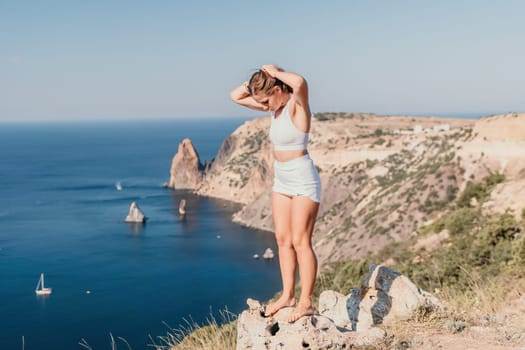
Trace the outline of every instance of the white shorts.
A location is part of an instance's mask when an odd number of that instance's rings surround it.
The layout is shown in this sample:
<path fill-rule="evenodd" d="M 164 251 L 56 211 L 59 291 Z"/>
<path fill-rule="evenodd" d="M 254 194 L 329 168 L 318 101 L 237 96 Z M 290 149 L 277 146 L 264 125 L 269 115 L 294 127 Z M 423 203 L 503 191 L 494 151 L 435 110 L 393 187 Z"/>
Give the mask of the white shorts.
<path fill-rule="evenodd" d="M 285 162 L 274 161 L 274 181 L 272 190 L 275 192 L 291 196 L 305 196 L 316 202 L 320 203 L 321 187 L 321 181 L 317 170 L 312 160 L 308 154 Z"/>

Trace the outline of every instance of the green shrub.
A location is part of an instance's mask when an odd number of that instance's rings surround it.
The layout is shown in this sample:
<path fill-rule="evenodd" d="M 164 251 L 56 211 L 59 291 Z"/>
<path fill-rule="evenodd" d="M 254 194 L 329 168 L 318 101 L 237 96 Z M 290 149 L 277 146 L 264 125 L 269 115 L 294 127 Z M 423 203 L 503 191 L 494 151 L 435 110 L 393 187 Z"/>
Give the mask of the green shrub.
<path fill-rule="evenodd" d="M 363 278 L 368 272 L 370 261 L 363 259 L 361 260 L 352 260 L 341 262 L 337 262 L 330 265 L 332 271 L 322 273 L 319 279 L 319 283 L 316 283 L 314 292 L 314 296 L 317 298 L 323 290 L 332 290 L 347 295 L 353 287 L 354 288 L 358 287 L 361 285 Z"/>
<path fill-rule="evenodd" d="M 486 189 L 482 184 L 469 181 L 465 189 L 458 200 L 457 205 L 460 207 L 470 207 L 470 203 L 473 198 L 477 198 L 478 202 L 484 199 L 488 196 Z"/>
<path fill-rule="evenodd" d="M 469 181 L 464 191 L 458 200 L 457 206 L 462 207 L 469 207 L 471 199 L 475 197 L 478 202 L 482 202 L 487 199 L 495 185 L 499 184 L 505 180 L 505 176 L 503 174 L 495 173 L 489 175 L 485 177 L 481 183 L 474 183 Z"/>
<path fill-rule="evenodd" d="M 503 182 L 505 179 L 505 174 L 495 173 L 490 175 L 489 175 L 484 178 L 485 185 L 490 189 L 491 189 L 496 185 Z"/>
<path fill-rule="evenodd" d="M 452 185 L 448 185 L 446 191 L 446 195 L 447 201 L 451 202 L 456 199 L 457 191 L 458 193 L 458 189 L 457 187 Z"/>
<path fill-rule="evenodd" d="M 515 236 L 518 230 L 516 222 L 513 215 L 509 213 L 495 215 L 487 219 L 480 231 L 479 237 L 486 243 L 492 246 L 497 245 L 500 241 L 505 240 L 512 240 Z"/>
<path fill-rule="evenodd" d="M 512 246 L 512 259 L 511 264 L 521 269 L 525 266 L 525 235 L 522 235 L 521 237 L 513 241 Z"/>
<path fill-rule="evenodd" d="M 313 117 L 319 121 L 327 121 L 332 119 L 330 118 L 325 115 L 321 113 L 315 113 Z"/>
<path fill-rule="evenodd" d="M 438 220 L 435 225 L 438 232 L 444 228 L 446 228 L 450 233 L 452 235 L 464 234 L 469 233 L 477 221 L 480 214 L 478 210 L 473 208 L 460 208 L 450 212 Z"/>
<path fill-rule="evenodd" d="M 379 145 L 379 146 L 385 143 L 387 141 L 383 138 L 380 138 L 374 142 L 374 145 Z"/>

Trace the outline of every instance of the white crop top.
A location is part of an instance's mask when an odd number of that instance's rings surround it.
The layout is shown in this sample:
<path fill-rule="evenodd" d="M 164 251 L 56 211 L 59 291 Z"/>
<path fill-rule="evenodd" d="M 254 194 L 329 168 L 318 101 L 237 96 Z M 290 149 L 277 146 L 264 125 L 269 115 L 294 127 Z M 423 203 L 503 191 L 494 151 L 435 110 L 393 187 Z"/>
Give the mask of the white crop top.
<path fill-rule="evenodd" d="M 274 150 L 280 151 L 291 150 L 306 150 L 308 142 L 309 134 L 298 129 L 293 123 L 290 116 L 289 111 L 291 97 L 283 109 L 280 116 L 276 119 L 274 113 L 272 113 L 271 120 L 271 124 L 269 132 L 269 137 L 274 146 Z"/>

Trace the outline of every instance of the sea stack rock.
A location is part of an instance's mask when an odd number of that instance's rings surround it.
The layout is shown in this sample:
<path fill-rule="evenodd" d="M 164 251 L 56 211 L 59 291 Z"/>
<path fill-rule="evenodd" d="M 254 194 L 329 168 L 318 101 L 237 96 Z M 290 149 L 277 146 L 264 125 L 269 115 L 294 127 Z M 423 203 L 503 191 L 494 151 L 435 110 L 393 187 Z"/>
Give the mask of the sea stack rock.
<path fill-rule="evenodd" d="M 198 155 L 190 139 L 186 138 L 178 145 L 178 151 L 172 160 L 172 164 L 170 172 L 170 180 L 168 186 L 175 189 L 190 189 L 195 190 L 200 184 L 202 180 L 204 167 L 201 163 Z"/>
<path fill-rule="evenodd" d="M 132 202 L 130 208 L 128 216 L 125 218 L 125 222 L 132 223 L 143 223 L 146 219 L 144 214 L 135 202 Z"/>
<path fill-rule="evenodd" d="M 186 213 L 186 201 L 187 200 L 183 199 L 179 202 L 179 214 L 181 215 L 185 215 Z"/>

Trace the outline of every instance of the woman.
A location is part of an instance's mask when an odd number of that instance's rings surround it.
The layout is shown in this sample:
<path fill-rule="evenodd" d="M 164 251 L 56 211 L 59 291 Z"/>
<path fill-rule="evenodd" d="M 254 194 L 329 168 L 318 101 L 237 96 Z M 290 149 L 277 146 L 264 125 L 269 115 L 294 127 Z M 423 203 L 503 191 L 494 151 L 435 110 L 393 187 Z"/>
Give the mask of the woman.
<path fill-rule="evenodd" d="M 319 175 L 307 151 L 307 146 L 311 120 L 311 113 L 309 105 L 307 82 L 303 77 L 295 73 L 284 71 L 273 65 L 264 65 L 261 69 L 252 75 L 251 79 L 233 90 L 230 94 L 231 99 L 238 104 L 255 110 L 271 112 L 271 125 L 269 135 L 273 145 L 274 167 L 275 171 L 272 198 L 272 210 L 276 239 L 279 251 L 279 258 L 283 288 L 283 292 L 279 299 L 267 305 L 264 312 L 266 316 L 271 316 L 284 307 L 296 306 L 287 321 L 294 322 L 304 316 L 313 314 L 312 296 L 317 272 L 317 260 L 311 244 L 312 235 L 320 201 L 321 188 Z M 297 304 L 294 295 L 296 264 L 298 263 L 301 288 L 301 295 Z"/>

